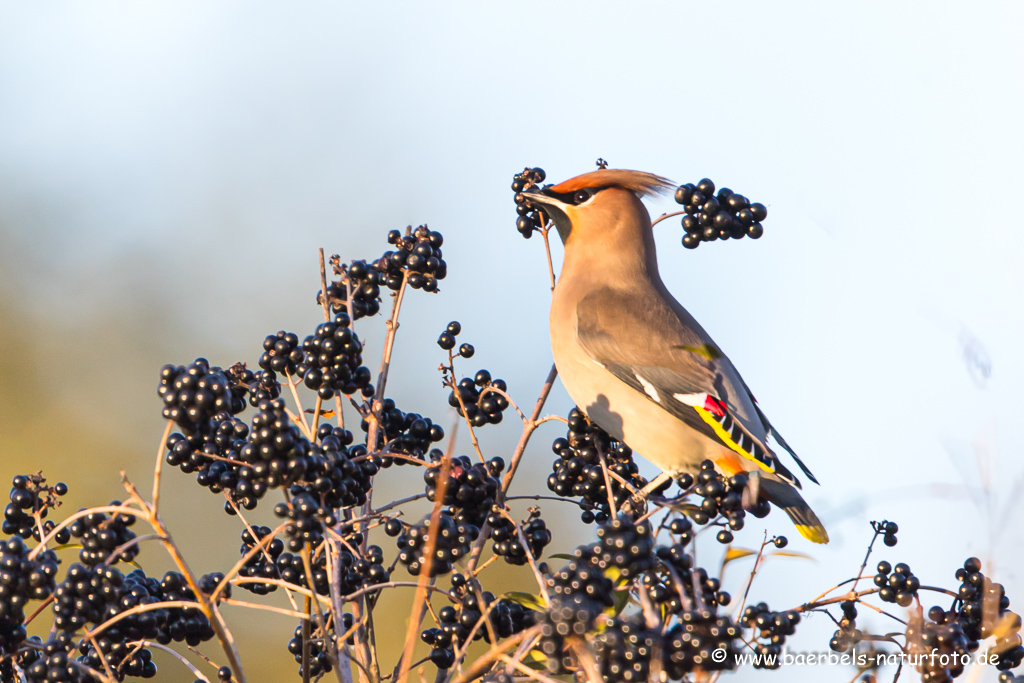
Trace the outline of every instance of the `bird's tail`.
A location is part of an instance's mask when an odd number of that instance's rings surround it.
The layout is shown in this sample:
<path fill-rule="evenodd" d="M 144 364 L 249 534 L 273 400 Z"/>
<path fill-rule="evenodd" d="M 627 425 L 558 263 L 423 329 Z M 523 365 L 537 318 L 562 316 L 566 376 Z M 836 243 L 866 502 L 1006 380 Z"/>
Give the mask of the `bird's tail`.
<path fill-rule="evenodd" d="M 761 492 L 764 498 L 785 511 L 792 521 L 801 535 L 812 542 L 824 544 L 829 542 L 828 533 L 819 519 L 795 488 L 785 482 L 768 477 L 761 477 L 759 483 Z"/>

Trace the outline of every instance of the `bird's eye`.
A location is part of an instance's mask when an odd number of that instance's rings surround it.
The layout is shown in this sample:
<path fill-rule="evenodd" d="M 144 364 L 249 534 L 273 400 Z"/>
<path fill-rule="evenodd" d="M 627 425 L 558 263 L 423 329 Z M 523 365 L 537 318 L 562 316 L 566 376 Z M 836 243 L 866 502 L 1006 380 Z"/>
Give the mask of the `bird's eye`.
<path fill-rule="evenodd" d="M 590 199 L 593 193 L 589 190 L 585 189 L 576 192 L 573 198 L 573 203 L 577 205 L 581 204 L 585 202 Z"/>

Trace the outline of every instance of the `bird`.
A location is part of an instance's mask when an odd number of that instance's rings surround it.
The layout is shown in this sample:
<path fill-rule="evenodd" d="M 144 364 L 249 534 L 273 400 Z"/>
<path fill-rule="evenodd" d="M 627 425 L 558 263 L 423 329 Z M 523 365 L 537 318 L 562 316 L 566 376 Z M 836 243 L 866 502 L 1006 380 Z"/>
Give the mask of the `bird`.
<path fill-rule="evenodd" d="M 529 188 L 524 197 L 552 221 L 564 246 L 563 264 L 554 290 L 550 310 L 550 338 L 555 367 L 570 397 L 590 420 L 673 477 L 696 473 L 707 459 L 725 476 L 757 473 L 758 496 L 787 512 L 800 534 L 814 543 L 828 543 L 827 530 L 800 494 L 801 484 L 769 445 L 769 436 L 790 455 L 807 478 L 817 484 L 816 478 L 769 421 L 731 361 L 694 318 L 670 293 L 659 274 L 651 217 L 641 199 L 665 193 L 675 186 L 664 177 L 640 171 L 601 168 L 553 185 Z"/>

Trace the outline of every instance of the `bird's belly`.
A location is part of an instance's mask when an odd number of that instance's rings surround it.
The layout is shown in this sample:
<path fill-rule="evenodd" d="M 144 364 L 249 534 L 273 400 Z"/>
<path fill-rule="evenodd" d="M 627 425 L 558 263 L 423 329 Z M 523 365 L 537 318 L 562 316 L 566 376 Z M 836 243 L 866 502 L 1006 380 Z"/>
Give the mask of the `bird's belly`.
<path fill-rule="evenodd" d="M 712 458 L 722 452 L 722 446 L 693 429 L 621 381 L 579 349 L 571 353 L 562 353 L 556 348 L 554 352 L 556 366 L 563 384 L 570 396 L 589 418 L 614 437 L 623 441 L 632 449 L 666 472 L 673 474 L 695 470 L 704 459 Z"/>

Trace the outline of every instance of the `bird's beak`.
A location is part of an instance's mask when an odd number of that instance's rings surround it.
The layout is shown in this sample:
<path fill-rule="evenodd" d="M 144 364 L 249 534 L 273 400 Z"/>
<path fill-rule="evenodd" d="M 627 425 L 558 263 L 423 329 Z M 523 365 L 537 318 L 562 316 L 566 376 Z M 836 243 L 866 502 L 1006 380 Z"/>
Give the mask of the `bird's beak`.
<path fill-rule="evenodd" d="M 563 244 L 568 240 L 571 229 L 571 221 L 566 211 L 569 205 L 555 198 L 545 194 L 538 190 L 532 190 L 524 193 L 530 203 L 543 210 L 554 223 L 557 229 Z"/>

